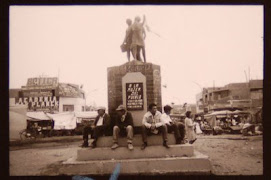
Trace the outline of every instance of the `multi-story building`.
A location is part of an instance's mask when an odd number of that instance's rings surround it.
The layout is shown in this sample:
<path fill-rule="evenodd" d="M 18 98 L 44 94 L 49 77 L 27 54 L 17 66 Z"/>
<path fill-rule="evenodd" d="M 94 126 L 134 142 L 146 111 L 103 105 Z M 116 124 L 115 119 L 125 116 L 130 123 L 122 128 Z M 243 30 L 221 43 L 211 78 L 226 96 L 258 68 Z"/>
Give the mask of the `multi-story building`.
<path fill-rule="evenodd" d="M 196 95 L 197 107 L 197 113 L 202 112 L 213 111 L 221 109 L 244 109 L 244 110 L 253 108 L 262 107 L 263 99 L 263 80 L 250 80 L 249 82 L 241 83 L 231 83 L 223 87 L 203 88 L 202 92 Z"/>
<path fill-rule="evenodd" d="M 86 102 L 85 95 L 84 91 L 78 85 L 67 83 L 59 83 L 58 78 L 54 77 L 39 77 L 37 78 L 29 78 L 27 82 L 26 86 L 22 86 L 21 89 L 10 89 L 10 106 L 23 105 L 21 104 L 27 105 L 27 111 L 35 111 L 54 112 L 77 111 L 75 112 L 85 111 Z"/>

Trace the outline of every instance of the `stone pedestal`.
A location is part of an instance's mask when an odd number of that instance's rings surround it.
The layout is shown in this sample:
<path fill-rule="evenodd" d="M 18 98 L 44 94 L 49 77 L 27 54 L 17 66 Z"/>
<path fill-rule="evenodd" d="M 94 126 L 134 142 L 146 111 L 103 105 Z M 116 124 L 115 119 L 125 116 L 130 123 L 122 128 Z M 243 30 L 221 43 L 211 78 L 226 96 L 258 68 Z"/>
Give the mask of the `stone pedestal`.
<path fill-rule="evenodd" d="M 135 61 L 128 62 L 122 65 L 113 67 L 109 67 L 107 71 L 108 79 L 108 105 L 109 113 L 114 120 L 116 114 L 115 110 L 120 104 L 124 104 L 127 109 L 133 114 L 134 124 L 136 127 L 141 126 L 144 113 L 147 111 L 149 104 L 156 103 L 159 111 L 162 111 L 161 86 L 161 81 L 160 66 L 150 63 L 142 63 L 144 62 L 133 60 Z"/>

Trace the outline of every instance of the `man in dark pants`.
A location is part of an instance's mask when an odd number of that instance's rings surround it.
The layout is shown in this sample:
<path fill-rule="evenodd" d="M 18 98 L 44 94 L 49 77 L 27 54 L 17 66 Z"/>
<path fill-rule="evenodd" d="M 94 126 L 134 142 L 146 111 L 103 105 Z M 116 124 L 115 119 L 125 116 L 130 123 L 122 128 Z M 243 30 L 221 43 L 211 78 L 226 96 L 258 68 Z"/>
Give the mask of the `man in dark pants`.
<path fill-rule="evenodd" d="M 164 112 L 161 116 L 161 120 L 167 127 L 169 133 L 174 132 L 175 140 L 176 140 L 176 144 L 184 144 L 184 140 L 185 132 L 185 127 L 183 123 L 181 122 L 177 122 L 172 120 L 169 115 L 170 115 L 170 110 L 171 112 L 172 107 L 168 105 L 167 105 L 165 106 L 164 107 Z"/>
<path fill-rule="evenodd" d="M 83 130 L 83 141 L 82 147 L 88 147 L 88 134 L 90 133 L 93 140 L 91 147 L 95 149 L 98 138 L 99 137 L 103 135 L 109 130 L 110 126 L 110 116 L 106 113 L 105 112 L 105 107 L 100 107 L 96 110 L 98 111 L 98 115 L 95 120 L 93 125 L 90 127 L 91 126 L 86 126 Z"/>
<path fill-rule="evenodd" d="M 115 149 L 119 146 L 118 144 L 118 140 L 119 132 L 121 136 L 127 135 L 127 140 L 128 148 L 129 150 L 133 150 L 132 140 L 133 138 L 133 120 L 132 116 L 130 112 L 126 111 L 126 109 L 123 105 L 119 105 L 117 109 L 116 110 L 118 114 L 116 121 L 116 124 L 113 129 L 113 143 L 114 143 L 111 149 Z"/>
<path fill-rule="evenodd" d="M 158 134 L 160 131 L 162 134 L 163 142 L 163 146 L 167 147 L 165 148 L 169 148 L 169 146 L 167 144 L 167 127 L 163 123 L 161 120 L 161 111 L 160 113 L 157 109 L 157 105 L 153 103 L 149 105 L 149 111 L 144 115 L 142 123 L 142 136 L 143 144 L 141 148 L 142 150 L 146 148 L 147 146 L 147 134 Z"/>

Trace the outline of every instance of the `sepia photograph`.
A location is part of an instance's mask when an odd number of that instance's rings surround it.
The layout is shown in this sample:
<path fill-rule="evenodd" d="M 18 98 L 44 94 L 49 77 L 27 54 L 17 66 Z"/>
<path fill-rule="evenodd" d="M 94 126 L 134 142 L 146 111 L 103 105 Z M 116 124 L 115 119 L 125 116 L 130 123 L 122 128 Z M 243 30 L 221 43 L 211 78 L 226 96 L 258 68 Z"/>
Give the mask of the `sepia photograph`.
<path fill-rule="evenodd" d="M 221 176 L 238 176 L 263 175 L 263 113 L 264 35 L 264 5 L 30 5 L 10 5 L 9 11 L 9 176 L 70 176 L 74 179 L 105 177 L 116 179 L 127 176 L 139 177 L 204 175 Z"/>

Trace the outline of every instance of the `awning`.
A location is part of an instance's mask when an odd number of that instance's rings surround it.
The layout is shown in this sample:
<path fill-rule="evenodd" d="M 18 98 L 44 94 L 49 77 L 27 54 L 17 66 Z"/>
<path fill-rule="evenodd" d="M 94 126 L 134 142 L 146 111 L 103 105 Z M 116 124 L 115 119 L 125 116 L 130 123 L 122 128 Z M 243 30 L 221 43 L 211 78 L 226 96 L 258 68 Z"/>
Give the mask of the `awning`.
<path fill-rule="evenodd" d="M 97 111 L 87 111 L 85 112 L 75 112 L 75 116 L 78 118 L 96 118 L 98 114 Z"/>
<path fill-rule="evenodd" d="M 26 116 L 35 120 L 50 120 L 51 118 L 47 116 L 44 112 L 28 112 L 27 111 Z"/>

